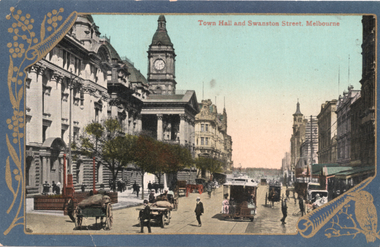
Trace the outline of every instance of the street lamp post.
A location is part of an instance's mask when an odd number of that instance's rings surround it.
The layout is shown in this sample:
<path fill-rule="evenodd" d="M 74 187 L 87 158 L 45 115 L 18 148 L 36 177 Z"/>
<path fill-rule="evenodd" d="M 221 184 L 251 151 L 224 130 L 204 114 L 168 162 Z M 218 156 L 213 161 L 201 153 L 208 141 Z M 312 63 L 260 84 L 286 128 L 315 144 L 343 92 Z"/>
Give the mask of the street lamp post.
<path fill-rule="evenodd" d="M 70 72 L 70 80 L 69 85 L 68 85 L 70 90 L 69 109 L 69 144 L 68 151 L 69 155 L 67 168 L 68 168 L 67 180 L 67 184 L 65 190 L 65 195 L 69 196 L 73 196 L 74 192 L 73 180 L 72 167 L 72 152 L 71 148 L 72 142 L 71 137 L 72 139 L 72 107 L 73 99 L 72 99 L 75 80 L 78 76 L 74 75 L 74 77 L 71 69 Z M 66 173 L 65 171 L 64 174 Z"/>

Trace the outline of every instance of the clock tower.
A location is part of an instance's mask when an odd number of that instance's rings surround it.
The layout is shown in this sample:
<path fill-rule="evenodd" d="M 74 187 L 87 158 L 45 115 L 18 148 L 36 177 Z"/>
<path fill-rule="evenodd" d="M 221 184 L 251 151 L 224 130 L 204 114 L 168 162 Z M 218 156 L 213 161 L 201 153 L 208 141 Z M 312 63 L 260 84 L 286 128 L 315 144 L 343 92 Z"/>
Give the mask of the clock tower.
<path fill-rule="evenodd" d="M 175 94 L 176 83 L 175 78 L 175 54 L 173 46 L 167 32 L 166 27 L 166 21 L 164 15 L 160 15 L 158 19 L 158 27 L 153 37 L 151 45 L 149 46 L 148 55 L 148 60 L 149 64 L 148 69 L 148 77 L 149 89 L 155 94 L 168 95 Z"/>

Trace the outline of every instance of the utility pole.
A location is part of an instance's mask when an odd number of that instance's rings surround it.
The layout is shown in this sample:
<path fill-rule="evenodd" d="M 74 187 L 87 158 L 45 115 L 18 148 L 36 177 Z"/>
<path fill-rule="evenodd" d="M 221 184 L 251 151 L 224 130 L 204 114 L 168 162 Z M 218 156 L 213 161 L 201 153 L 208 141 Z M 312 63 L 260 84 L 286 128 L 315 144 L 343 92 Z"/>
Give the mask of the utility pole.
<path fill-rule="evenodd" d="M 313 155 L 313 133 L 312 122 L 313 124 L 312 119 L 312 114 L 310 117 L 310 152 L 311 150 L 310 159 L 310 183 L 312 179 L 312 171 Z"/>

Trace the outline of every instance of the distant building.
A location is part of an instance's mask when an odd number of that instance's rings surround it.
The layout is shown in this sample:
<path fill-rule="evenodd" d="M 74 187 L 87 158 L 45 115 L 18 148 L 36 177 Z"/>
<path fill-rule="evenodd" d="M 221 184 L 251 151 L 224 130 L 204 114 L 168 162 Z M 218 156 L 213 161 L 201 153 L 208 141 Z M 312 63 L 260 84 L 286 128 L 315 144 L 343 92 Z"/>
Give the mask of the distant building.
<path fill-rule="evenodd" d="M 297 165 L 298 168 L 302 168 L 304 170 L 310 169 L 310 164 L 313 164 L 318 163 L 318 121 L 316 117 L 311 117 L 307 122 L 305 128 L 305 137 L 303 143 L 301 144 L 300 151 L 300 157 L 299 161 Z"/>
<path fill-rule="evenodd" d="M 227 114 L 225 109 L 223 110 L 223 114 L 218 114 L 216 105 L 212 104 L 211 100 L 204 100 L 198 105 L 201 109 L 199 113 L 195 117 L 195 157 L 207 157 L 214 158 L 220 161 L 224 164 L 224 171 L 230 171 L 232 164 L 232 138 L 227 133 Z"/>
<path fill-rule="evenodd" d="M 343 96 L 339 96 L 336 112 L 337 116 L 337 164 L 344 166 L 349 165 L 351 161 L 350 156 L 351 158 L 351 121 L 352 115 L 351 110 L 351 106 L 360 96 L 360 90 L 354 90 L 352 86 L 348 87 L 348 92 L 346 91 L 343 92 Z"/>
<path fill-rule="evenodd" d="M 318 137 L 318 161 L 321 165 L 321 163 L 336 163 L 337 157 L 336 147 L 337 125 L 337 119 L 336 110 L 337 100 L 333 99 L 335 100 L 327 101 L 321 105 L 321 110 L 317 117 L 318 119 L 318 128 L 319 132 Z"/>

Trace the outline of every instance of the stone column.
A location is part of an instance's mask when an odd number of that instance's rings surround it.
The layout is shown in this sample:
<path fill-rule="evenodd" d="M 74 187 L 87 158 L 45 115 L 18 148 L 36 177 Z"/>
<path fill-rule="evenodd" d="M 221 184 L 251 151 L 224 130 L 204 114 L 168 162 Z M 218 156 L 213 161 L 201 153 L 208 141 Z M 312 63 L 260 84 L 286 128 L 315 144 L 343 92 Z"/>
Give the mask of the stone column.
<path fill-rule="evenodd" d="M 163 125 L 162 121 L 163 119 L 163 115 L 161 114 L 157 114 L 157 139 L 158 141 L 162 141 L 163 139 Z"/>
<path fill-rule="evenodd" d="M 142 131 L 142 116 L 143 115 L 139 114 L 137 116 L 137 123 L 136 132 L 138 133 Z"/>
<path fill-rule="evenodd" d="M 51 125 L 48 130 L 49 130 L 49 132 L 48 136 L 51 137 L 61 137 L 61 133 L 62 127 L 61 128 L 62 121 L 61 100 L 62 95 L 61 88 L 61 84 L 62 78 L 59 74 L 54 74 L 51 79 L 51 83 L 50 83 L 52 87 L 50 94 L 49 107 L 49 112 L 47 112 L 51 114 L 51 121 L 52 121 Z"/>
<path fill-rule="evenodd" d="M 32 66 L 28 75 L 31 80 L 30 83 L 30 88 L 26 92 L 26 114 L 32 116 L 27 126 L 27 137 L 28 145 L 30 142 L 42 144 L 42 140 L 43 134 L 42 135 L 43 127 L 43 113 L 42 111 L 43 107 L 43 103 L 42 99 L 43 95 L 42 74 L 44 69 L 37 66 Z M 41 74 L 38 73 L 41 72 Z"/>
<path fill-rule="evenodd" d="M 180 144 L 183 145 L 185 144 L 185 130 L 186 132 L 185 128 L 186 120 L 185 121 L 186 117 L 185 114 L 181 114 L 180 117 L 180 124 L 179 128 Z"/>

